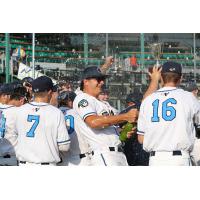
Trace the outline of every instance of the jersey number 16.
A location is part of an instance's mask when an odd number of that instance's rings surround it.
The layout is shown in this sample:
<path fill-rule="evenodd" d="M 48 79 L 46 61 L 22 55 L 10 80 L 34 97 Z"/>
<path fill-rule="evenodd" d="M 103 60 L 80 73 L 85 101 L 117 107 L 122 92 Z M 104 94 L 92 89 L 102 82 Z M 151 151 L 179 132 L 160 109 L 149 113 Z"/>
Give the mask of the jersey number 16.
<path fill-rule="evenodd" d="M 166 100 L 162 103 L 161 107 L 162 111 L 162 118 L 166 121 L 172 121 L 176 116 L 176 109 L 172 106 L 174 103 L 174 105 L 178 103 L 177 102 L 174 98 L 170 98 Z M 160 105 L 159 103 L 159 99 L 157 99 L 152 103 L 153 109 L 153 117 L 151 119 L 152 122 L 159 122 L 160 120 L 160 118 L 158 114 L 158 109 Z M 172 105 L 168 105 L 171 104 L 172 104 Z"/>

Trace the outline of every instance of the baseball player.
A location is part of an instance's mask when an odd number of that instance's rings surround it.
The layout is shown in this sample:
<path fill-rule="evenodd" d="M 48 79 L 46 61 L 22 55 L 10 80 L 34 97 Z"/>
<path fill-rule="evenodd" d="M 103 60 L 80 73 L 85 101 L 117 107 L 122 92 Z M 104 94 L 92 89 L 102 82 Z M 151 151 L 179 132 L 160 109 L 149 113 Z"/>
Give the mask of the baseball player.
<path fill-rule="evenodd" d="M 15 166 L 17 166 L 17 161 L 15 153 L 15 149 L 17 141 L 17 135 L 15 131 L 16 114 L 18 111 L 17 107 L 18 107 L 24 104 L 26 90 L 21 84 L 17 83 L 12 83 L 11 85 L 10 83 L 8 88 L 4 88 L 4 92 L 3 90 L 2 93 L 9 94 L 9 99 L 6 104 L 1 104 L 0 107 L 0 112 L 1 110 L 3 116 L 3 120 L 1 124 L 1 133 L 3 134 L 3 138 L 1 139 L 0 148 L 1 155 L 0 160 L 0 165 Z"/>
<path fill-rule="evenodd" d="M 109 97 L 109 92 L 107 88 L 103 85 L 101 93 L 98 95 L 98 99 L 105 104 L 108 108 L 111 114 L 111 115 L 115 115 L 119 114 L 119 111 L 113 107 L 112 107 L 108 101 Z"/>
<path fill-rule="evenodd" d="M 125 154 L 129 165 L 134 166 L 147 166 L 149 163 L 149 154 L 143 150 L 143 149 L 142 145 L 138 142 L 137 138 L 137 134 L 134 134 L 133 136 L 128 139 L 125 143 L 123 147 L 124 148 L 124 152 Z M 143 95 L 140 93 L 131 93 L 127 96 L 126 100 L 126 104 L 128 108 L 131 106 L 135 106 L 139 109 Z"/>
<path fill-rule="evenodd" d="M 62 158 L 62 162 L 58 165 L 64 165 L 73 166 L 82 165 L 87 166 L 85 165 L 90 165 L 90 159 L 89 154 L 90 154 L 88 145 L 85 140 L 83 136 L 77 133 L 76 132 L 76 123 L 80 123 L 78 122 L 80 121 L 76 122 L 76 118 L 75 116 L 76 114 L 73 109 L 73 102 L 76 96 L 75 92 L 69 91 L 64 91 L 58 96 L 59 108 L 63 113 L 64 113 L 67 127 L 70 138 L 71 143 L 70 144 L 70 150 L 64 154 L 64 153 L 61 154 Z"/>
<path fill-rule="evenodd" d="M 196 128 L 196 136 L 194 146 L 190 155 L 191 155 L 192 163 L 192 165 L 196 166 L 200 166 L 200 135 L 199 126 L 198 128 L 195 124 Z M 198 96 L 198 91 L 199 91 L 198 87 L 195 82 L 191 82 L 187 84 L 186 83 L 186 87 L 185 90 L 192 93 L 195 97 L 196 99 Z M 200 107 L 200 104 L 199 105 Z"/>
<path fill-rule="evenodd" d="M 32 82 L 32 88 L 34 95 L 34 101 L 21 106 L 17 113 L 16 122 L 16 131 L 18 136 L 17 140 L 18 140 L 16 148 L 16 155 L 20 165 L 55 165 L 60 162 L 59 151 L 68 151 L 70 142 L 69 136 L 65 125 L 65 121 L 63 113 L 57 108 L 49 104 L 52 95 L 53 83 L 51 79 L 45 76 L 41 76 Z"/>
<path fill-rule="evenodd" d="M 96 66 L 92 66 L 85 69 L 83 73 L 83 77 L 80 88 L 83 92 L 77 95 L 73 103 L 73 107 L 77 115 L 75 116 L 76 118 L 77 124 L 75 125 L 77 133 L 85 137 L 86 141 L 89 145 L 92 152 L 91 161 L 91 165 L 118 166 L 128 165 L 126 158 L 123 152 L 122 153 L 121 143 L 119 139 L 119 134 L 117 129 L 112 125 L 122 122 L 127 121 L 134 122 L 136 119 L 138 114 L 137 110 L 133 109 L 128 112 L 124 114 L 114 116 L 110 115 L 108 107 L 103 103 L 97 99 L 98 96 L 101 91 L 101 88 L 104 83 L 104 81 L 107 76 L 101 73 L 100 69 Z"/>
<path fill-rule="evenodd" d="M 30 77 L 27 77 L 23 78 L 21 82 L 22 82 L 22 84 L 26 89 L 26 102 L 28 102 L 32 101 L 32 83 L 34 79 Z"/>
<path fill-rule="evenodd" d="M 53 88 L 52 92 L 52 96 L 50 100 L 50 104 L 56 107 L 58 107 L 58 100 L 57 100 L 59 93 L 59 86 L 58 85 L 54 85 Z"/>
<path fill-rule="evenodd" d="M 143 142 L 143 147 L 145 151 L 150 152 L 150 158 L 149 165 L 183 165 L 187 166 L 191 165 L 190 154 L 194 144 L 195 136 L 194 119 L 197 119 L 198 124 L 200 110 L 198 102 L 192 94 L 186 91 L 176 88 L 180 83 L 182 72 L 181 65 L 175 62 L 167 62 L 163 64 L 161 74 L 161 80 L 163 87 L 152 94 L 146 97 L 143 101 L 141 105 L 140 110 L 138 121 L 138 138 L 141 144 Z"/>

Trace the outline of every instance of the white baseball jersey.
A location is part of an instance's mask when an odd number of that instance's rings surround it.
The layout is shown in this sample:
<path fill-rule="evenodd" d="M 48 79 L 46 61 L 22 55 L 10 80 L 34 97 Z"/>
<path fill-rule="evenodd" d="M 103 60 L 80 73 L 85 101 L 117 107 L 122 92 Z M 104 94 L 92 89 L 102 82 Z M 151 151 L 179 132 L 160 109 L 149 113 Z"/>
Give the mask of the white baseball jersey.
<path fill-rule="evenodd" d="M 70 109 L 66 107 L 60 107 L 62 108 L 58 108 L 64 113 L 65 117 L 66 124 L 70 138 L 71 143 L 70 144 L 70 148 L 69 152 L 71 156 L 75 156 L 81 154 L 83 154 L 89 152 L 89 146 L 86 142 L 83 136 L 78 133 L 76 133 L 76 124 L 80 122 L 78 121 L 77 123 L 76 118 L 77 120 L 76 115 L 77 115 L 73 109 Z"/>
<path fill-rule="evenodd" d="M 143 147 L 147 152 L 154 151 L 173 151 L 177 150 L 190 151 L 193 146 L 195 137 L 194 118 L 199 119 L 200 109 L 199 104 L 196 98 L 190 93 L 178 88 L 172 87 L 163 87 L 152 94 L 145 99 L 141 104 L 138 122 L 138 134 L 144 135 Z"/>
<path fill-rule="evenodd" d="M 100 101 L 102 102 L 108 107 L 109 111 L 109 112 L 111 115 L 115 115 L 119 114 L 119 111 L 110 105 L 110 103 L 106 101 Z"/>
<path fill-rule="evenodd" d="M 73 107 L 75 111 L 77 114 L 76 119 L 77 117 L 77 122 L 75 126 L 76 128 L 76 132 L 80 133 L 80 134 L 84 135 L 88 143 L 92 150 L 101 150 L 106 149 L 109 147 L 115 147 L 122 143 L 120 142 L 119 138 L 119 134 L 116 128 L 113 126 L 98 128 L 90 128 L 84 121 L 88 116 L 93 115 L 100 115 L 98 116 L 106 115 L 110 115 L 108 107 L 103 103 L 94 97 L 89 95 L 85 93 L 79 93 L 81 94 L 77 95 L 73 103 Z"/>
<path fill-rule="evenodd" d="M 16 113 L 18 112 L 18 108 L 12 105 L 10 105 L 0 104 L 0 111 L 2 116 L 1 121 L 0 130 L 2 138 L 3 137 L 0 141 L 0 155 L 3 156 L 8 154 L 11 155 L 15 155 L 15 148 L 17 141 L 17 134 L 15 129 L 16 117 Z"/>
<path fill-rule="evenodd" d="M 57 108 L 49 104 L 45 103 L 40 103 L 32 102 L 24 105 L 19 108 L 17 115 L 16 124 L 16 128 L 18 135 L 18 141 L 16 151 L 17 158 L 21 161 L 25 161 L 33 163 L 41 163 L 45 162 L 50 163 L 56 163 L 60 161 L 59 152 L 59 145 L 69 144 L 70 140 L 66 127 L 63 113 Z"/>

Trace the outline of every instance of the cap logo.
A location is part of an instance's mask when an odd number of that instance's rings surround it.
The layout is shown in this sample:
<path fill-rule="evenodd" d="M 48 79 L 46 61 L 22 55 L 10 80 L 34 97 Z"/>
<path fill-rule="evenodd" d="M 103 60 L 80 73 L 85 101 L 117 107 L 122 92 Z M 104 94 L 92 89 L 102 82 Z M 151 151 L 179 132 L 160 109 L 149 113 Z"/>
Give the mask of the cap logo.
<path fill-rule="evenodd" d="M 97 70 L 100 74 L 101 72 L 100 68 L 97 68 Z"/>
<path fill-rule="evenodd" d="M 169 68 L 169 71 L 175 71 L 177 69 L 173 68 Z"/>

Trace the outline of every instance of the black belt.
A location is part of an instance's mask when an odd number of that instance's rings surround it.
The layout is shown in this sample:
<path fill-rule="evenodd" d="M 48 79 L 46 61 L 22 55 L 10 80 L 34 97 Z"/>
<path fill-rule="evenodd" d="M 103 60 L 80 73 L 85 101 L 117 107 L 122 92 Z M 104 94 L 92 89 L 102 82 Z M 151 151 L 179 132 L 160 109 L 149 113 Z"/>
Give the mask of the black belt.
<path fill-rule="evenodd" d="M 3 158 L 10 158 L 12 157 L 8 154 L 6 155 L 4 155 Z"/>
<path fill-rule="evenodd" d="M 182 152 L 178 150 L 176 151 L 172 151 L 172 156 L 181 156 L 182 154 Z M 155 156 L 156 152 L 157 151 L 151 151 L 150 154 L 150 156 Z"/>
<path fill-rule="evenodd" d="M 123 152 L 123 149 L 121 147 L 115 148 L 117 147 L 109 147 L 110 152 L 111 151 L 114 151 Z"/>
<path fill-rule="evenodd" d="M 47 163 L 43 162 L 45 163 L 40 163 L 38 164 L 45 165 L 50 165 L 50 163 Z M 25 161 L 19 161 L 19 163 L 24 164 L 28 163 Z"/>
<path fill-rule="evenodd" d="M 84 158 L 85 156 L 86 158 L 86 154 L 79 154 L 80 159 Z M 90 154 L 94 155 L 94 152 L 92 151 L 92 152 L 88 154 Z"/>
<path fill-rule="evenodd" d="M 86 154 L 79 154 L 80 159 L 84 158 L 85 156 L 86 158 Z"/>

